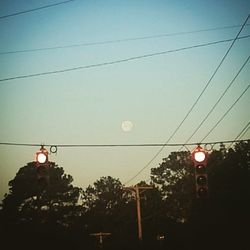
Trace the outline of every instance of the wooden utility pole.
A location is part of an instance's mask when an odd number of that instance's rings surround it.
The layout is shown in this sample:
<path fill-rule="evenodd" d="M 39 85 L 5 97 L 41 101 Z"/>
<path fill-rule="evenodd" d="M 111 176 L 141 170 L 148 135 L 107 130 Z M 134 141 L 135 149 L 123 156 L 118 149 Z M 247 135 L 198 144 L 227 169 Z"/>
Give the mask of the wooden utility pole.
<path fill-rule="evenodd" d="M 140 190 L 154 189 L 153 188 L 152 186 L 139 186 L 138 184 L 133 187 L 129 187 L 125 188 L 135 192 L 136 203 L 137 209 L 137 214 L 138 230 L 138 238 L 140 242 L 142 239 L 142 232 L 141 215 L 140 198 Z"/>
<path fill-rule="evenodd" d="M 103 246 L 103 237 L 108 236 L 110 236 L 112 234 L 110 233 L 98 232 L 100 233 L 96 233 L 90 234 L 90 236 L 94 236 L 98 238 L 99 238 L 99 242 L 101 249 Z"/>

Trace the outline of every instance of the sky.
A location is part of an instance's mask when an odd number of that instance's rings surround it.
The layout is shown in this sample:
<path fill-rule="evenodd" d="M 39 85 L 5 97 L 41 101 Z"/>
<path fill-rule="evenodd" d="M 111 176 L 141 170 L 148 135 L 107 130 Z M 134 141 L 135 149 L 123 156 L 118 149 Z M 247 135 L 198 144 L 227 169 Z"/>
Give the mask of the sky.
<path fill-rule="evenodd" d="M 212 45 L 172 52 L 165 52 L 207 43 L 235 38 L 250 12 L 250 2 L 246 0 L 214 0 L 206 1 L 162 0 L 94 1 L 76 0 L 16 15 L 9 15 L 63 2 L 59 0 L 0 0 L 0 142 L 34 144 L 38 146 L 14 146 L 0 145 L 0 200 L 8 190 L 8 182 L 14 178 L 19 169 L 35 159 L 35 154 L 41 147 L 37 145 L 86 144 L 130 144 L 165 143 L 170 137 L 188 112 L 215 71 L 232 42 L 225 42 Z M 112 176 L 127 185 L 133 185 L 142 180 L 148 180 L 150 176 L 150 169 L 158 166 L 170 152 L 178 150 L 178 147 L 137 147 L 58 147 L 57 154 L 49 154 L 49 160 L 55 162 L 74 178 L 74 185 L 85 188 L 103 176 Z M 175 135 L 168 142 L 175 144 L 184 144 L 192 134 L 223 93 L 247 59 L 250 53 L 250 38 L 237 40 L 192 111 Z M 234 140 L 250 120 L 250 92 L 248 89 L 235 105 L 203 142 L 208 142 Z M 211 114 L 189 141 L 193 143 L 199 142 L 217 122 L 249 85 L 250 64 L 248 61 L 242 70 Z M 123 131 L 121 124 L 128 119 L 134 125 L 130 131 Z M 250 35 L 250 19 L 240 34 L 240 36 Z M 241 139 L 250 139 L 249 129 Z M 129 181 L 144 167 L 146 168 L 133 180 Z M 195 146 L 187 146 L 191 151 Z"/>

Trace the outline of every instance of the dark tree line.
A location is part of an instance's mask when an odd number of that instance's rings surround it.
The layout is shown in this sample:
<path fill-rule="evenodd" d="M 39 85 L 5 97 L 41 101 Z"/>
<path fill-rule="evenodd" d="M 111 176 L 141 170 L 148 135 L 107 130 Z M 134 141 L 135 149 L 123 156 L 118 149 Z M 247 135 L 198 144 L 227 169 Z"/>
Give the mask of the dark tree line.
<path fill-rule="evenodd" d="M 173 249 L 248 249 L 248 240 L 250 217 L 250 141 L 237 143 L 234 148 L 227 150 L 222 144 L 219 150 L 214 150 L 209 154 L 208 169 L 209 193 L 205 200 L 197 199 L 196 195 L 193 165 L 190 156 L 190 152 L 173 152 L 156 167 L 151 170 L 151 185 L 155 188 L 141 192 L 140 196 L 142 217 L 143 241 L 138 243 L 136 204 L 134 193 L 126 189 L 119 180 L 109 176 L 101 178 L 84 190 L 72 185 L 73 180 L 72 176 L 65 174 L 63 169 L 50 162 L 49 175 L 49 185 L 42 189 L 37 179 L 35 162 L 29 163 L 18 171 L 15 177 L 9 183 L 9 192 L 2 201 L 0 213 L 1 245 L 9 247 L 1 249 L 98 249 Z M 105 232 L 111 234 L 103 238 L 103 244 L 100 244 L 100 239 L 92 233 Z M 138 184 L 145 187 L 146 183 L 142 182 Z"/>

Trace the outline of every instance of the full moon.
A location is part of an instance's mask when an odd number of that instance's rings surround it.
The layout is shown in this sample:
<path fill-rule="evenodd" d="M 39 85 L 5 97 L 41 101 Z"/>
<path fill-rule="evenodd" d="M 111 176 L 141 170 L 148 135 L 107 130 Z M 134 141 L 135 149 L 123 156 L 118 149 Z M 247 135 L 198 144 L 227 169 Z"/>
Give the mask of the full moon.
<path fill-rule="evenodd" d="M 127 120 L 122 122 L 121 127 L 124 132 L 128 132 L 132 130 L 133 126 L 133 123 L 131 121 Z"/>

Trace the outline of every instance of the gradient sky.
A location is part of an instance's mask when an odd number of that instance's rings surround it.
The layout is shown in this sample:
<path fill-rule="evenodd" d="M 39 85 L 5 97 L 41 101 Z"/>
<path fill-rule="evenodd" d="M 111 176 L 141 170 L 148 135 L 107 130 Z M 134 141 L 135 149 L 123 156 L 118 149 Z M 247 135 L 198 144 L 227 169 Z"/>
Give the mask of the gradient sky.
<path fill-rule="evenodd" d="M 57 74 L 0 82 L 0 142 L 59 144 L 123 144 L 146 143 L 164 143 L 177 127 L 201 92 L 230 45 L 230 42 L 120 63 Z M 59 49 L 23 53 L 3 54 L 3 52 L 87 43 L 91 43 L 191 31 L 243 24 L 250 11 L 250 0 L 224 0 L 194 1 L 162 0 L 92 1 L 76 0 L 61 5 L 10 17 L 0 19 L 0 79 L 108 62 L 220 40 L 234 38 L 241 27 L 179 35 Z M 152 159 L 159 149 L 155 147 L 122 147 L 118 148 L 59 148 L 57 154 L 50 155 L 50 160 L 55 162 L 74 178 L 74 185 L 84 188 L 102 176 L 110 175 L 115 178 L 119 178 L 123 183 L 130 179 Z M 172 139 L 170 143 L 184 143 L 214 104 L 228 85 L 249 55 L 250 49 L 250 37 L 236 42 L 222 66 L 195 108 L 178 132 Z M 0 199 L 8 190 L 8 181 L 13 179 L 20 167 L 33 160 L 39 147 L 0 146 Z M 205 141 L 215 141 L 234 140 L 250 119 L 250 91 L 249 89 L 226 117 Z M 212 114 L 189 142 L 198 142 L 203 137 L 234 102 L 249 83 L 249 62 Z M 55 0 L 0 0 L 0 16 L 61 2 Z M 175 147 L 166 147 L 144 172 L 127 185 L 149 178 L 150 168 L 155 167 L 172 151 L 179 149 Z M 121 125 L 122 120 L 131 120 L 134 126 L 131 132 L 122 132 Z M 250 35 L 250 26 L 246 26 L 240 35 Z M 242 139 L 250 138 L 249 130 Z"/>

